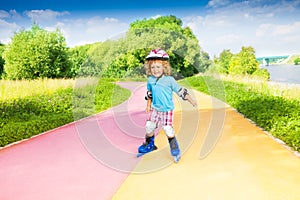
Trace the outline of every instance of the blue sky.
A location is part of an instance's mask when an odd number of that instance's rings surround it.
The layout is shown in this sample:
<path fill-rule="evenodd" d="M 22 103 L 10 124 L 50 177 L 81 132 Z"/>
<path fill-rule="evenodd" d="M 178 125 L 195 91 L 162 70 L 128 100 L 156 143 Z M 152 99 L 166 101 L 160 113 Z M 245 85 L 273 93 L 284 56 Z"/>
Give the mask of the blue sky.
<path fill-rule="evenodd" d="M 142 19 L 167 15 L 174 15 L 182 20 L 184 26 L 189 26 L 193 31 L 197 37 L 203 50 L 207 52 L 212 56 L 217 55 L 226 48 L 237 54 L 243 46 L 252 46 L 256 51 L 257 56 L 287 55 L 300 53 L 300 0 L 247 0 L 213 0 L 203 1 L 199 0 L 179 1 L 170 0 L 160 1 L 130 1 L 72 0 L 1 0 L 0 7 L 0 42 L 7 44 L 14 33 L 23 29 L 30 29 L 33 22 L 38 23 L 41 27 L 51 31 L 57 28 L 64 34 L 68 46 L 72 47 L 78 45 L 103 41 L 119 36 L 127 30 L 131 22 Z"/>

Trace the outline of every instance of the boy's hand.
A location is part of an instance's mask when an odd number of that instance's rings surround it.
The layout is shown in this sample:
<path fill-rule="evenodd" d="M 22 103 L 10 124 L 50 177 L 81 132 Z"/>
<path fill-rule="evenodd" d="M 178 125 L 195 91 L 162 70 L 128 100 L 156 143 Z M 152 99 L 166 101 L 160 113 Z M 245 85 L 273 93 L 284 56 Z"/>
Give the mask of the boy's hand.
<path fill-rule="evenodd" d="M 148 107 L 147 105 L 145 112 L 148 113 L 151 111 L 151 107 Z"/>
<path fill-rule="evenodd" d="M 193 100 L 190 102 L 193 106 L 194 107 L 198 107 L 197 102 L 198 101 Z"/>
<path fill-rule="evenodd" d="M 186 96 L 186 99 L 191 103 L 193 107 L 197 107 L 198 105 L 197 106 L 197 101 L 192 98 L 188 93 Z"/>

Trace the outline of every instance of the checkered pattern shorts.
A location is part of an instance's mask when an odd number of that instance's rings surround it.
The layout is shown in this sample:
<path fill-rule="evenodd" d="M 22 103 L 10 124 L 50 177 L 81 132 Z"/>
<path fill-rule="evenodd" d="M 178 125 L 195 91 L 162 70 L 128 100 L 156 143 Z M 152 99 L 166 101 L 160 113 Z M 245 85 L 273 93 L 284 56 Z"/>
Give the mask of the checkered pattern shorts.
<path fill-rule="evenodd" d="M 159 122 L 164 126 L 168 125 L 173 126 L 173 110 L 172 110 L 165 112 L 161 112 L 154 109 L 150 112 L 148 119 L 148 121 L 151 121 L 158 125 L 159 123 Z"/>

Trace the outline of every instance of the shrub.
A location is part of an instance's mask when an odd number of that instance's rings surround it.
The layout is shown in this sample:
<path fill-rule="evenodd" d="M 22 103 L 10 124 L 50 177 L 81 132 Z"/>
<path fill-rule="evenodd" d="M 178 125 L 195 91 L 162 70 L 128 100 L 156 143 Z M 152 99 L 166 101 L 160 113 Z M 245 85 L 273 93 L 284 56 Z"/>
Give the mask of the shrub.
<path fill-rule="evenodd" d="M 297 57 L 294 61 L 294 64 L 297 65 L 299 65 L 300 63 L 300 56 L 298 59 Z"/>
<path fill-rule="evenodd" d="M 269 79 L 270 81 L 270 74 L 268 70 L 263 68 L 260 68 L 253 73 L 253 77 L 268 81 Z"/>
<path fill-rule="evenodd" d="M 34 24 L 30 31 L 20 31 L 19 33 L 15 33 L 10 44 L 8 44 L 4 51 L 3 56 L 5 61 L 4 68 L 5 74 L 5 78 L 12 80 L 30 79 L 45 78 L 57 78 L 68 77 L 71 65 L 64 37 L 59 31 L 53 32 L 49 32 L 40 28 L 40 27 Z"/>

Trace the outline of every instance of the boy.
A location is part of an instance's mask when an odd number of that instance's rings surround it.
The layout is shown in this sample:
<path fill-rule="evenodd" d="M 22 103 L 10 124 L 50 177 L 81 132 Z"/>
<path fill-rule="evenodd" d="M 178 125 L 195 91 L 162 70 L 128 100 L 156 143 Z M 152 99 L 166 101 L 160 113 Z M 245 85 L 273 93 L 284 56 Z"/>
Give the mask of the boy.
<path fill-rule="evenodd" d="M 162 123 L 162 127 L 164 131 L 168 138 L 171 154 L 174 158 L 175 162 L 178 162 L 181 156 L 179 146 L 175 134 L 173 127 L 173 112 L 174 108 L 173 97 L 173 91 L 184 100 L 188 100 L 194 107 L 197 107 L 197 103 L 188 93 L 187 89 L 180 87 L 175 80 L 170 74 L 171 71 L 168 54 L 162 49 L 155 49 L 150 52 L 146 58 L 145 67 L 147 75 L 149 75 L 147 83 L 147 96 L 145 97 L 147 101 L 146 113 L 149 113 L 149 117 L 146 123 L 145 127 L 146 131 L 145 142 L 138 148 L 139 156 L 157 149 L 154 143 L 154 131 L 158 126 L 158 122 Z"/>

